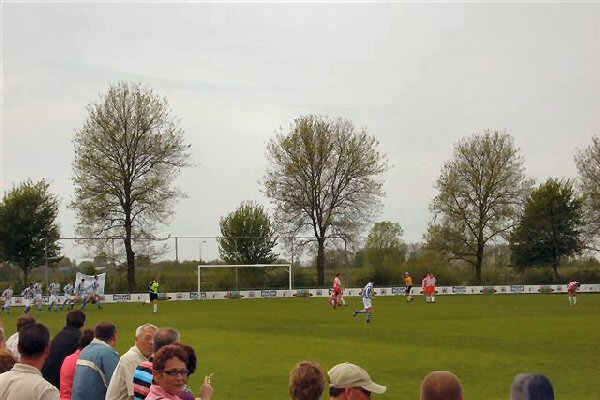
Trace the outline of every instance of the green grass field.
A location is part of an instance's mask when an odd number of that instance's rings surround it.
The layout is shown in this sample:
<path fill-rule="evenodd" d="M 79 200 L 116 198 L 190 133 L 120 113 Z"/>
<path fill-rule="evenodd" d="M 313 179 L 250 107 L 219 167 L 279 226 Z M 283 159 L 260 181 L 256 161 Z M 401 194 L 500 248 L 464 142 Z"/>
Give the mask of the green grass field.
<path fill-rule="evenodd" d="M 421 379 L 431 370 L 450 370 L 457 374 L 463 383 L 466 399 L 507 399 L 512 378 L 519 372 L 536 372 L 546 374 L 553 382 L 557 400 L 600 398 L 595 378 L 600 374 L 600 294 L 579 294 L 577 307 L 569 307 L 566 295 L 437 296 L 435 305 L 426 304 L 420 295 L 409 305 L 400 297 L 374 298 L 374 321 L 367 325 L 363 316 L 352 317 L 352 310 L 363 304 L 359 298 L 347 298 L 350 307 L 332 310 L 324 298 L 305 298 L 172 302 L 160 302 L 158 314 L 151 313 L 151 307 L 138 304 L 109 304 L 101 311 L 92 306 L 88 312 L 88 327 L 106 319 L 116 323 L 120 332 L 119 353 L 123 353 L 132 345 L 135 326 L 148 322 L 161 326 L 173 326 L 180 330 L 183 342 L 194 346 L 199 356 L 198 372 L 190 377 L 191 387 L 197 390 L 204 375 L 213 372 L 214 399 L 287 399 L 288 372 L 296 362 L 307 359 L 319 361 L 327 370 L 338 362 L 349 361 L 365 367 L 376 382 L 388 386 L 387 394 L 373 398 L 417 399 Z M 64 313 L 35 312 L 33 316 L 49 326 L 53 336 L 64 324 Z M 16 318 L 23 308 L 13 308 L 13 315 L 1 315 L 8 335 L 14 331 Z"/>

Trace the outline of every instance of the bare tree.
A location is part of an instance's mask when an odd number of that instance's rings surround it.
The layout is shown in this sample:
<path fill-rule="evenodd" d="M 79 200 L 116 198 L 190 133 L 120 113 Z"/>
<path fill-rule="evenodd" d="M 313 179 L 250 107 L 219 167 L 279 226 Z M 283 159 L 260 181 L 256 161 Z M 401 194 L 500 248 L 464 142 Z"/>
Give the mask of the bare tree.
<path fill-rule="evenodd" d="M 108 92 L 97 101 L 88 106 L 88 116 L 82 129 L 76 131 L 74 141 L 75 159 L 73 163 L 75 191 L 75 198 L 71 205 L 78 213 L 77 234 L 86 237 L 123 237 L 127 263 L 129 291 L 135 290 L 135 254 L 131 239 L 151 238 L 157 223 L 166 223 L 173 214 L 172 208 L 177 198 L 184 195 L 171 186 L 182 167 L 189 165 L 189 145 L 184 144 L 184 134 L 178 125 L 178 121 L 172 116 L 166 100 L 139 85 L 121 82 L 110 86 Z"/>
<path fill-rule="evenodd" d="M 377 151 L 378 141 L 364 130 L 357 131 L 349 120 L 340 118 L 333 120 L 328 117 L 310 115 L 297 118 L 292 125 L 288 134 L 281 133 L 269 141 L 267 148 L 268 165 L 265 183 L 266 193 L 276 205 L 275 218 L 283 236 L 292 236 L 307 234 L 315 237 L 318 246 L 317 259 L 317 274 L 319 286 L 325 284 L 324 270 L 325 260 L 324 244 L 327 238 L 333 236 L 346 237 L 372 218 L 373 214 L 381 207 L 382 188 L 383 182 L 380 176 L 388 168 L 385 156 Z"/>
<path fill-rule="evenodd" d="M 495 131 L 485 131 L 484 133 L 460 140 L 455 146 L 453 158 L 446 162 L 437 181 L 436 187 L 439 193 L 429 206 L 435 217 L 430 223 L 425 237 L 428 247 L 446 253 L 450 259 L 462 260 L 474 266 L 476 281 L 481 283 L 481 271 L 486 243 L 497 236 L 505 238 L 518 221 L 533 182 L 525 177 L 522 157 L 509 134 Z"/>
<path fill-rule="evenodd" d="M 580 176 L 580 187 L 583 197 L 583 206 L 585 227 L 584 228 L 584 239 L 587 247 L 596 251 L 600 251 L 600 151 L 600 138 L 597 136 L 593 136 L 591 145 L 576 154 L 575 160 Z"/>

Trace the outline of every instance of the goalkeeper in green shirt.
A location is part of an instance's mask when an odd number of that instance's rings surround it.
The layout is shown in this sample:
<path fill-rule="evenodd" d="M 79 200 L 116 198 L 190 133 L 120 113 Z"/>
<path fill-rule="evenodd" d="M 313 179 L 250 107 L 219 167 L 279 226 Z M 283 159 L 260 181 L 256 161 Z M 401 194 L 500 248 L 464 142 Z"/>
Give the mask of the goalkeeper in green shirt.
<path fill-rule="evenodd" d="M 148 289 L 150 298 L 149 302 L 153 304 L 153 311 L 155 314 L 158 310 L 158 306 L 157 301 L 158 303 L 159 278 L 157 277 L 148 285 Z"/>

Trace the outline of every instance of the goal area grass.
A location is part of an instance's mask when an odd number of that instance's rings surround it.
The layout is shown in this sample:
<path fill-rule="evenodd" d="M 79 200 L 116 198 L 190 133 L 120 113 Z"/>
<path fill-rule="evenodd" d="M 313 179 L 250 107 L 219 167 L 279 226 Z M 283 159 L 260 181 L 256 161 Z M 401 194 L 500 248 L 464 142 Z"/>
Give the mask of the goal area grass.
<path fill-rule="evenodd" d="M 123 354 L 134 342 L 134 331 L 137 326 L 149 322 L 159 326 L 172 326 L 180 331 L 183 343 L 192 345 L 198 353 L 198 369 L 190 378 L 190 386 L 197 395 L 204 375 L 211 373 L 215 399 L 279 400 L 288 398 L 288 375 L 293 366 L 301 360 L 317 360 L 327 370 L 337 363 L 347 361 L 363 366 L 376 382 L 388 387 L 387 393 L 372 398 L 403 399 L 418 399 L 420 382 L 432 370 L 451 370 L 462 380 L 466 399 L 508 399 L 511 382 L 516 374 L 523 372 L 543 373 L 552 380 L 556 398 L 562 400 L 591 398 L 598 393 L 596 378 L 600 369 L 600 294 L 579 294 L 577 307 L 570 307 L 566 295 L 544 295 L 436 296 L 436 304 L 426 304 L 423 296 L 416 296 L 412 303 L 406 303 L 403 297 L 375 297 L 373 322 L 366 324 L 364 315 L 352 316 L 353 310 L 363 307 L 360 297 L 347 297 L 348 306 L 333 310 L 323 298 L 248 299 L 208 301 L 159 301 L 159 313 L 153 314 L 151 306 L 136 304 L 107 304 L 100 310 L 92 305 L 88 306 L 86 326 L 93 327 L 96 323 L 107 320 L 117 324 L 119 331 L 118 353 Z M 45 308 L 43 312 L 33 311 L 34 317 L 49 327 L 53 337 L 65 324 L 65 312 L 48 313 Z M 14 307 L 10 316 L 1 315 L 7 336 L 14 332 L 16 319 L 23 309 Z"/>

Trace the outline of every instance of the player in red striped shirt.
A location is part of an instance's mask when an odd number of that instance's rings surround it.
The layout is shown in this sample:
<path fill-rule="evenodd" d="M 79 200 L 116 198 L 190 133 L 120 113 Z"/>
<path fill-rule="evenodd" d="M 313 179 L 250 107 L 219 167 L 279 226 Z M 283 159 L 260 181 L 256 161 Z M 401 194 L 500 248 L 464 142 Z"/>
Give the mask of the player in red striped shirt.
<path fill-rule="evenodd" d="M 422 280 L 421 284 L 425 294 L 427 303 L 435 303 L 436 279 L 432 273 L 428 273 Z"/>
<path fill-rule="evenodd" d="M 572 281 L 568 283 L 567 287 L 570 305 L 573 306 L 577 304 L 577 299 L 576 297 L 577 291 L 581 284 L 576 281 Z"/>
<path fill-rule="evenodd" d="M 340 278 L 340 274 L 338 273 L 334 276 L 332 293 L 329 299 L 330 304 L 331 304 L 334 309 L 339 305 L 337 304 L 345 304 L 344 300 L 343 299 L 343 290 Z"/>

